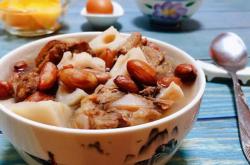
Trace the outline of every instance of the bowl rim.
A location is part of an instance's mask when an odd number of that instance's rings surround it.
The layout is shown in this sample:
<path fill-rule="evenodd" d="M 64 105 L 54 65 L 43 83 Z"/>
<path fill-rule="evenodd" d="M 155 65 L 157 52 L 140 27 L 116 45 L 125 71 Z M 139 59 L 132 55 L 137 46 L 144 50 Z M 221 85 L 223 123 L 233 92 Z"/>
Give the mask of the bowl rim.
<path fill-rule="evenodd" d="M 170 115 L 154 121 L 139 125 L 120 128 L 104 129 L 91 130 L 89 129 L 81 129 L 67 128 L 49 125 L 30 120 L 16 114 L 0 103 L 0 110 L 8 116 L 17 120 L 32 127 L 36 127 L 43 130 L 52 131 L 63 133 L 76 134 L 89 134 L 93 135 L 94 134 L 98 135 L 105 134 L 111 134 L 131 132 L 145 129 L 155 127 L 169 121 L 182 115 L 188 111 L 197 104 L 201 100 L 204 93 L 206 84 L 205 75 L 203 71 L 196 61 L 188 54 L 182 50 L 172 45 L 165 42 L 147 37 L 148 40 L 155 43 L 160 44 L 169 48 L 183 55 L 194 64 L 198 74 L 200 82 L 199 81 L 200 87 L 194 97 L 194 99 L 176 112 Z M 74 33 L 58 35 L 37 40 L 26 44 L 15 49 L 8 53 L 0 59 L 0 65 L 4 65 L 4 61 L 8 59 L 9 57 L 16 56 L 17 53 L 23 49 L 24 49 L 45 43 L 51 40 L 60 39 L 74 38 L 87 36 L 90 37 L 94 37 L 102 32 L 80 32 L 78 33 Z M 120 33 L 125 36 L 129 36 L 129 33 Z"/>
<path fill-rule="evenodd" d="M 99 18 L 107 18 L 120 17 L 124 15 L 124 10 L 122 6 L 117 2 L 112 1 L 113 7 L 117 9 L 117 10 L 116 14 L 115 12 L 111 14 L 91 14 L 87 12 L 86 7 L 83 8 L 80 13 L 82 16 L 96 18 L 94 17 Z"/>

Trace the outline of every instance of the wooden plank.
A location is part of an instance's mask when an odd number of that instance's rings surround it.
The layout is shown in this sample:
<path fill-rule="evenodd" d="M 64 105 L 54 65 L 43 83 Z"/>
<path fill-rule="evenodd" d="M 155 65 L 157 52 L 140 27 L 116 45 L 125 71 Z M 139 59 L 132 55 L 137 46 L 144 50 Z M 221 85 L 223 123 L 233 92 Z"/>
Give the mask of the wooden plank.
<path fill-rule="evenodd" d="M 250 26 L 250 12 L 199 12 L 193 16 L 191 20 L 186 21 L 182 23 L 182 26 L 180 30 L 184 31 L 189 31 L 209 29 L 225 29 L 245 28 L 249 28 Z M 132 31 L 144 30 L 142 31 L 153 30 L 150 28 L 152 28 L 148 18 L 144 16 L 140 13 L 140 12 L 136 11 L 135 12 L 131 12 L 127 13 L 122 17 L 120 18 L 118 22 L 120 23 L 115 26 L 119 26 L 122 31 Z M 79 17 L 79 12 L 75 13 L 68 13 L 65 17 L 65 22 L 70 24 L 77 25 L 81 26 L 83 24 L 84 28 L 87 30 L 95 30 L 88 24 L 86 19 L 80 16 Z M 166 25 L 162 25 L 163 26 L 158 28 L 162 29 L 166 29 Z M 73 17 L 76 19 L 71 19 Z"/>
<path fill-rule="evenodd" d="M 238 165 L 243 165 L 247 163 L 241 151 L 235 119 L 231 119 L 227 120 L 213 120 L 196 122 L 195 126 L 184 142 L 180 149 L 176 154 L 169 164 L 172 165 L 178 164 L 179 165 L 191 164 L 194 165 L 206 164 L 215 165 L 215 164 L 222 165 L 231 165 L 229 164 Z"/>
<path fill-rule="evenodd" d="M 234 107 L 233 96 L 231 93 L 230 88 L 229 86 L 225 84 L 211 83 L 207 83 L 206 89 L 204 95 L 199 114 L 198 118 L 200 119 L 205 118 L 209 118 L 228 117 L 235 117 L 235 112 Z"/>
<path fill-rule="evenodd" d="M 0 164 L 3 165 L 26 165 L 22 159 L 18 154 L 11 144 L 7 141 L 6 137 L 2 134 L 0 134 Z"/>
<path fill-rule="evenodd" d="M 179 150 L 169 164 L 172 165 L 179 164 L 177 165 L 194 164 L 211 164 L 230 165 L 228 164 L 241 165 L 246 164 L 245 158 L 242 154 L 239 142 L 235 119 L 221 119 L 223 120 L 218 120 L 200 121 L 196 122 L 195 126 L 184 141 Z M 0 165 L 14 164 L 25 165 L 14 149 L 3 135 L 0 135 Z"/>
<path fill-rule="evenodd" d="M 198 118 L 201 119 L 211 118 L 232 117 L 236 117 L 235 106 L 231 80 L 227 79 L 228 80 L 219 80 L 211 82 L 208 82 L 206 88 L 202 102 Z M 248 86 L 242 86 L 243 91 L 248 101 L 249 106 L 250 104 L 250 87 Z"/>
<path fill-rule="evenodd" d="M 250 11 L 250 1 L 248 0 L 203 0 L 203 3 L 199 11 L 201 12 L 205 12 L 222 11 L 220 12 L 229 11 Z M 126 11 L 130 12 L 133 11 L 138 10 L 136 4 L 135 0 L 117 0 L 126 10 Z M 75 0 L 74 4 L 78 4 L 76 0 Z"/>
<path fill-rule="evenodd" d="M 203 4 L 200 11 L 210 11 L 208 12 L 219 11 L 223 12 L 226 11 L 250 11 L 250 1 L 248 0 L 203 0 Z"/>

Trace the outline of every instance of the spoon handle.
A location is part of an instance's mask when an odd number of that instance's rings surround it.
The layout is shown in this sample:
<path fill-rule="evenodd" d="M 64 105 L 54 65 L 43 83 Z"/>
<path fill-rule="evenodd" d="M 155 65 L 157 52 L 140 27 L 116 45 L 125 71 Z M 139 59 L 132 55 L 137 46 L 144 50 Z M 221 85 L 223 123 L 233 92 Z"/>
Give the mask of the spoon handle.
<path fill-rule="evenodd" d="M 247 106 L 246 100 L 240 85 L 238 81 L 238 78 L 236 74 L 234 73 L 230 73 L 231 76 L 233 80 L 234 92 L 237 110 L 238 121 L 239 131 L 240 133 L 241 143 L 245 156 L 250 163 L 250 111 L 248 105 Z"/>

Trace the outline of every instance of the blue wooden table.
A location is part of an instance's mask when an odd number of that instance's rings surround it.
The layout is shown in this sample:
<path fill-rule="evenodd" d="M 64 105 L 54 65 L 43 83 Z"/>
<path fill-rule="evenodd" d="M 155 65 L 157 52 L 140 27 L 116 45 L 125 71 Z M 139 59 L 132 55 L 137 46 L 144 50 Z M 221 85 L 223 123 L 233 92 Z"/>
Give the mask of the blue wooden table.
<path fill-rule="evenodd" d="M 159 27 L 151 26 L 147 18 L 143 17 L 137 8 L 134 0 L 121 0 L 119 1 L 126 10 L 125 16 L 114 26 L 123 32 L 129 32 L 140 31 L 143 35 L 161 40 L 177 46 L 181 48 L 197 59 L 210 60 L 208 52 L 209 42 L 218 34 L 225 31 L 231 31 L 236 33 L 242 37 L 249 49 L 250 47 L 250 0 L 205 0 L 200 10 L 194 16 L 191 20 L 184 22 L 179 30 L 170 30 L 163 27 Z M 212 82 L 208 82 L 197 122 L 192 130 L 186 138 L 183 144 L 179 150 L 175 155 L 169 164 L 176 164 L 181 165 L 192 164 L 206 164 L 211 165 L 215 164 L 222 165 L 238 165 L 247 164 L 240 147 L 237 126 L 236 122 L 235 105 L 233 101 L 232 88 L 231 80 L 217 80 Z M 59 33 L 68 33 L 86 31 L 91 31 L 95 30 L 79 14 L 84 2 L 80 0 L 73 0 L 65 17 L 65 24 L 63 28 Z M 25 165 L 25 164 L 8 141 L 3 134 L 0 134 L 0 165 Z M 5 32 L 0 25 L 0 55 L 2 56 L 11 50 L 26 43 L 40 38 L 29 39 L 12 36 Z M 249 86 L 244 86 L 243 89 L 250 105 L 250 90 Z"/>

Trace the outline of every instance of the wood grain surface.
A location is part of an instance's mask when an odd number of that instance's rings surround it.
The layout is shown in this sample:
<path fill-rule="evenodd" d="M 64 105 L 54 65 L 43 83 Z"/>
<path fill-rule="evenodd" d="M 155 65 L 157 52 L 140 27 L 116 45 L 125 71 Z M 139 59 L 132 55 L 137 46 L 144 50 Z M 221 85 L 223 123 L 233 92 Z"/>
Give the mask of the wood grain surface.
<path fill-rule="evenodd" d="M 119 0 L 118 2 L 123 5 L 126 14 L 114 25 L 122 32 L 127 32 L 140 31 L 143 35 L 164 41 L 172 44 L 182 49 L 197 59 L 210 60 L 208 52 L 209 45 L 212 39 L 218 34 L 222 32 L 229 31 L 237 33 L 245 41 L 248 48 L 250 48 L 250 0 L 205 0 L 200 9 L 190 20 L 183 22 L 177 30 L 170 29 L 160 25 L 152 25 L 148 19 L 142 16 L 137 7 L 134 0 Z M 207 85 L 197 122 L 192 130 L 184 141 L 181 147 L 169 164 L 174 165 L 184 165 L 188 164 L 195 165 L 203 164 L 212 165 L 242 165 L 247 164 L 240 147 L 236 122 L 235 105 L 233 101 L 232 84 L 230 80 L 226 79 L 219 79 L 207 83 Z M 87 31 L 95 31 L 79 13 L 84 4 L 84 0 L 72 0 L 68 11 L 64 18 L 64 26 L 57 34 Z M 41 37 L 33 38 L 23 38 L 10 35 L 4 31 L 0 24 L 0 57 L 5 55 L 8 52 L 26 43 L 39 39 Z M 2 134 L 0 134 L 0 165 L 25 165 L 12 146 Z M 249 85 L 242 87 L 250 105 L 250 90 Z"/>

